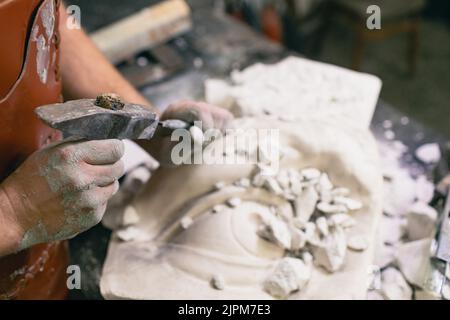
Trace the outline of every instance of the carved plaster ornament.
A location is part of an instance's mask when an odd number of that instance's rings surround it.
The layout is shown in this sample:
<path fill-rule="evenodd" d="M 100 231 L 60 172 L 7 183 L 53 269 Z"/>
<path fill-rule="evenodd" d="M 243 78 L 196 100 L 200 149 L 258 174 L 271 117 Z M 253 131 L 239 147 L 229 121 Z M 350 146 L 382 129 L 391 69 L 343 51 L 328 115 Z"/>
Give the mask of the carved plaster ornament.
<path fill-rule="evenodd" d="M 342 122 L 335 118 L 320 119 L 313 117 L 293 122 L 285 122 L 268 117 L 235 119 L 232 124 L 233 128 L 279 129 L 280 143 L 281 157 L 278 171 L 271 176 L 262 174 L 268 167 L 252 164 L 204 165 L 186 165 L 173 168 L 160 168 L 132 204 L 140 218 L 134 227 L 145 232 L 149 237 L 149 241 L 123 241 L 114 233 L 112 237 L 101 281 L 101 292 L 106 299 L 267 299 L 279 298 L 302 299 L 365 298 L 368 280 L 368 267 L 372 264 L 373 242 L 377 222 L 381 214 L 382 184 L 375 142 L 368 131 L 336 124 Z M 358 252 L 347 250 L 347 237 L 362 235 L 368 240 L 367 249 Z M 216 140 L 205 148 L 202 156 L 209 156 L 230 141 L 223 138 Z M 323 212 L 314 206 L 320 202 L 341 206 L 336 212 Z M 338 197 L 362 202 L 358 206 Z M 312 205 L 296 201 L 305 195 L 304 202 L 311 201 Z M 326 200 L 320 198 L 325 192 L 329 193 Z M 227 150 L 226 157 L 233 156 Z M 234 152 L 240 156 L 246 152 Z"/>

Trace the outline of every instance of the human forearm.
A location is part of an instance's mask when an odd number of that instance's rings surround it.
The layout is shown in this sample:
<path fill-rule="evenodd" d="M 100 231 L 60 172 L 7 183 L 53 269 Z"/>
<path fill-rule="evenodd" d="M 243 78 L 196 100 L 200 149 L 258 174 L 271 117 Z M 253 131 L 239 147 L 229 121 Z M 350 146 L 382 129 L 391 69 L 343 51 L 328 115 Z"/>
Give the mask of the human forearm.
<path fill-rule="evenodd" d="M 10 198 L 4 189 L 3 184 L 0 184 L 0 257 L 2 257 L 17 251 L 20 241 L 20 234 L 21 232 L 17 222 L 14 218 L 13 209 L 14 211 Z"/>
<path fill-rule="evenodd" d="M 151 108 L 156 112 L 157 110 L 151 106 L 151 103 L 140 94 L 116 69 L 96 47 L 82 29 L 68 29 L 65 23 L 67 16 L 64 6 L 61 6 L 60 18 L 61 48 L 61 71 L 63 82 L 63 92 L 66 99 L 93 98 L 101 93 L 109 92 L 113 92 L 119 95 L 126 101 L 145 105 Z"/>

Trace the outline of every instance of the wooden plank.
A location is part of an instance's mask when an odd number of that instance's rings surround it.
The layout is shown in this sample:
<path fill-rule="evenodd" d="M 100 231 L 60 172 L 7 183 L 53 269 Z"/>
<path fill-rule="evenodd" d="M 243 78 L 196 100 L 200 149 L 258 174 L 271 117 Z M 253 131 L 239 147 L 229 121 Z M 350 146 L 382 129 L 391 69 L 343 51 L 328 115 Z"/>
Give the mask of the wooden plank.
<path fill-rule="evenodd" d="M 132 56 L 138 52 L 161 44 L 172 38 L 185 32 L 190 29 L 192 24 L 190 16 L 190 9 L 184 0 L 167 0 L 159 4 L 154 5 L 144 9 L 137 13 L 99 30 L 91 34 L 91 38 L 94 42 L 112 63 L 116 63 L 126 59 Z"/>

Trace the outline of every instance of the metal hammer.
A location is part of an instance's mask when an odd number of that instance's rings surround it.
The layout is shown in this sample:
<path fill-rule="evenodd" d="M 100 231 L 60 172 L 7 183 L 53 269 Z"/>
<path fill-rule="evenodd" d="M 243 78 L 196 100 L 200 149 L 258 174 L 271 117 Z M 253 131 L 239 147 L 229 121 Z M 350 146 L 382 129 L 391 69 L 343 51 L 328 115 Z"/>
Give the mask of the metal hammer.
<path fill-rule="evenodd" d="M 53 128 L 62 131 L 64 138 L 73 137 L 90 140 L 113 139 L 151 139 L 159 126 L 170 130 L 190 128 L 190 124 L 184 121 L 175 119 L 160 121 L 157 115 L 141 105 L 122 103 L 117 95 L 109 94 L 105 94 L 93 99 L 84 99 L 69 101 L 61 103 L 46 105 L 36 108 L 35 111 L 38 116 L 44 123 Z"/>

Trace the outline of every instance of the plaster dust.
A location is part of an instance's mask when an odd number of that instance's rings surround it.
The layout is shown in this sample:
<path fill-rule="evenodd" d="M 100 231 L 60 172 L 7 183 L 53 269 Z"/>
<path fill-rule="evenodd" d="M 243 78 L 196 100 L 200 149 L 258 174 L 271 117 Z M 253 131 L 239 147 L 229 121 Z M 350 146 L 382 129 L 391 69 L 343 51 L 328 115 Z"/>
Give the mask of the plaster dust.
<path fill-rule="evenodd" d="M 339 127 L 335 119 L 304 119 L 291 124 L 268 117 L 235 119 L 230 125 L 234 128 L 276 128 L 280 130 L 280 147 L 298 151 L 280 159 L 280 170 L 273 178 L 277 181 L 278 187 L 253 178 L 262 169 L 252 164 L 230 165 L 194 165 L 158 169 L 140 194 L 131 204 L 140 217 L 135 227 L 149 234 L 150 240 L 125 242 L 112 237 L 101 281 L 101 292 L 106 299 L 273 299 L 272 293 L 278 298 L 300 299 L 315 298 L 365 298 L 368 280 L 367 269 L 372 262 L 373 240 L 377 222 L 381 213 L 381 180 L 375 143 L 368 131 L 349 126 Z M 360 209 L 352 211 L 343 205 L 344 212 L 324 213 L 314 209 L 305 225 L 297 220 L 293 201 L 311 186 L 317 190 L 317 203 L 326 200 L 325 192 L 361 202 Z M 276 277 L 269 287 L 264 285 L 276 271 L 276 266 L 289 254 L 301 264 L 310 265 L 310 276 L 306 278 L 307 272 L 281 272 L 286 276 Z M 346 237 L 362 234 L 367 237 L 369 244 L 366 250 L 355 252 L 346 249 Z M 293 246 L 293 234 L 306 236 L 304 245 Z M 222 141 L 216 140 L 203 153 L 211 152 Z M 271 225 L 270 233 L 260 236 L 260 229 Z M 212 283 L 212 276 L 217 276 L 220 289 Z M 181 221 L 191 221 L 186 228 L 181 227 Z M 286 183 L 286 177 L 291 177 L 296 183 Z M 322 252 L 315 256 L 314 248 Z M 319 179 L 326 172 L 328 178 Z M 327 197 L 330 205 L 334 197 Z M 276 230 L 273 225 L 283 226 Z"/>
<path fill-rule="evenodd" d="M 381 87 L 381 82 L 377 77 L 352 71 L 335 66 L 296 57 L 289 57 L 274 65 L 256 64 L 241 71 L 234 71 L 231 75 L 230 83 L 221 80 L 213 79 L 205 80 L 205 94 L 207 102 L 227 108 L 238 117 L 249 116 L 272 115 L 278 119 L 292 121 L 303 117 L 305 113 L 315 112 L 323 117 L 334 117 L 339 114 L 345 114 L 354 125 L 365 128 L 369 126 L 378 98 Z"/>

